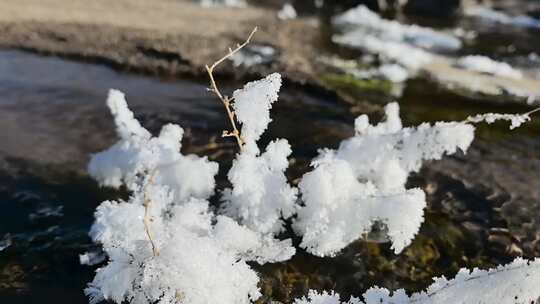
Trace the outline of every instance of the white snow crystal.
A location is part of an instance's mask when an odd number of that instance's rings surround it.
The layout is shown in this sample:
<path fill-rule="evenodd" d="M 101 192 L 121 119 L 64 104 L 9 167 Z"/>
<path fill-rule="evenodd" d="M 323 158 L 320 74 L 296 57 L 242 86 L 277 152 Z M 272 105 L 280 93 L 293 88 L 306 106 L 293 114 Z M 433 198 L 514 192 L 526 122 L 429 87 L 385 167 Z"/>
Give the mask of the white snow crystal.
<path fill-rule="evenodd" d="M 214 178 L 218 165 L 193 155 L 184 156 L 180 153 L 182 130 L 178 125 L 165 125 L 157 138 L 153 136 L 138 123 L 127 107 L 123 94 L 112 90 L 108 102 L 115 119 L 120 141 L 107 150 L 94 156 L 89 167 L 93 177 L 102 183 L 117 187 L 125 184 L 132 193 L 127 201 L 105 201 L 96 210 L 94 223 L 89 233 L 93 240 L 101 245 L 109 260 L 105 266 L 97 270 L 95 278 L 85 291 L 92 303 L 108 300 L 118 303 L 126 302 L 140 304 L 156 303 L 161 304 L 183 303 L 196 304 L 218 303 L 231 304 L 249 304 L 260 296 L 257 275 L 246 262 L 255 261 L 261 264 L 289 259 L 296 252 L 290 240 L 275 240 L 272 231 L 281 229 L 280 216 L 292 214 L 296 192 L 286 182 L 283 172 L 288 165 L 286 158 L 290 152 L 288 142 L 281 140 L 270 144 L 261 156 L 256 150 L 246 151 L 239 156 L 248 158 L 248 162 L 238 161 L 240 168 L 253 166 L 266 172 L 254 172 L 247 169 L 248 173 L 261 177 L 260 183 L 254 183 L 255 194 L 250 196 L 254 205 L 269 213 L 259 219 L 266 224 L 267 234 L 239 223 L 225 215 L 216 216 L 210 209 L 207 199 L 214 190 Z M 267 127 L 245 119 L 245 128 L 252 130 L 252 138 L 257 138 Z M 252 98 L 250 91 L 236 94 L 242 106 L 242 98 Z M 234 185 L 233 189 L 244 187 L 245 175 Z M 264 107 L 269 107 L 269 100 L 255 99 Z M 83 255 L 81 261 L 90 261 L 90 256 Z M 272 76 L 270 86 L 275 84 L 276 76 Z M 242 168 L 233 174 L 242 175 Z M 260 85 L 248 86 L 260 90 Z M 269 207 L 267 200 L 275 204 Z M 264 110 L 255 112 L 264 115 Z"/>
<path fill-rule="evenodd" d="M 163 127 L 158 137 L 154 137 L 145 129 L 140 124 L 134 117 L 133 113 L 128 109 L 124 94 L 115 90 L 111 90 L 107 102 L 114 118 L 120 140 L 114 145 L 108 149 L 92 156 L 88 168 L 89 174 L 103 185 L 117 188 L 124 183 L 130 188 L 136 183 L 139 174 L 147 172 L 154 172 L 157 182 L 168 186 L 177 197 L 177 201 L 181 202 L 192 196 L 205 199 L 213 194 L 215 184 L 214 177 L 217 173 L 218 167 L 217 163 L 209 161 L 206 157 L 199 157 L 195 155 L 184 155 L 180 153 L 183 130 L 179 125 L 169 124 Z"/>
<path fill-rule="evenodd" d="M 271 121 L 270 112 L 272 105 L 278 98 L 278 93 L 281 86 L 281 77 L 279 73 L 274 73 L 261 80 L 248 83 L 241 89 L 234 91 L 233 96 L 234 102 L 233 106 L 238 120 L 242 126 L 242 136 L 246 146 L 245 148 L 250 151 L 258 151 L 256 144 L 257 141 L 264 132 Z"/>
<path fill-rule="evenodd" d="M 509 64 L 502 62 L 495 61 L 488 57 L 476 55 L 472 55 L 470 56 L 466 56 L 461 58 L 457 61 L 457 65 L 463 68 L 474 71 L 505 77 L 516 79 L 521 79 L 523 76 L 521 71 L 512 68 Z"/>
<path fill-rule="evenodd" d="M 259 156 L 244 152 L 238 155 L 228 175 L 233 187 L 225 191 L 225 213 L 239 219 L 242 224 L 263 233 L 280 233 L 283 229 L 283 223 L 282 218 L 287 218 L 295 214 L 296 189 L 291 187 L 287 182 L 284 172 L 288 165 L 287 157 L 292 152 L 286 140 L 278 140 L 270 143 L 263 154 Z"/>
<path fill-rule="evenodd" d="M 292 216 L 296 210 L 296 203 L 297 190 L 288 184 L 285 172 L 288 166 L 287 158 L 291 152 L 290 146 L 286 140 L 281 139 L 271 142 L 266 148 L 265 152 L 261 154 L 257 145 L 257 141 L 266 129 L 271 121 L 269 112 L 272 104 L 278 97 L 278 92 L 281 85 L 281 76 L 276 73 L 268 76 L 264 79 L 249 83 L 242 89 L 234 92 L 234 107 L 237 119 L 242 124 L 241 133 L 245 144 L 235 160 L 228 176 L 233 188 L 225 190 L 223 198 L 225 202 L 223 209 L 226 214 L 238 219 L 240 223 L 255 231 L 268 235 L 273 235 L 283 231 L 283 220 Z"/>
<path fill-rule="evenodd" d="M 485 122 L 491 124 L 498 120 L 506 120 L 511 122 L 509 127 L 511 130 L 520 127 L 524 123 L 531 120 L 530 115 L 538 110 L 537 109 L 530 112 L 523 114 L 507 114 L 491 113 L 481 114 L 473 116 L 469 116 L 466 121 L 473 123 Z"/>
<path fill-rule="evenodd" d="M 419 171 L 424 160 L 439 159 L 445 154 L 455 153 L 459 149 L 466 152 L 474 136 L 474 127 L 465 123 L 450 123 L 440 122 L 433 125 L 423 124 L 415 128 L 403 128 L 399 116 L 399 107 L 395 102 L 386 106 L 386 121 L 370 126 L 367 116 L 361 115 L 355 122 L 356 135 L 342 142 L 337 150 L 322 150 L 319 157 L 312 163 L 314 170 L 303 176 L 299 186 L 305 206 L 300 209 L 294 226 L 297 232 L 303 236 L 301 246 L 311 253 L 320 256 L 333 256 L 347 245 L 369 231 L 374 221 L 381 221 L 386 224 L 393 248 L 397 254 L 411 242 L 423 221 L 423 210 L 426 205 L 424 192 L 420 189 L 405 189 L 408 174 Z"/>
<path fill-rule="evenodd" d="M 461 303 L 465 304 L 480 303 L 515 304 L 522 304 L 535 303 L 540 296 L 540 259 L 529 261 L 517 257 L 511 264 L 487 270 L 472 269 L 474 270 L 461 269 L 453 280 L 448 280 L 443 277 L 434 279 L 434 283 L 429 286 L 426 291 L 419 292 L 408 296 L 403 289 L 398 290 L 393 293 L 384 288 L 373 287 L 364 293 L 362 301 L 353 297 L 347 302 L 340 302 L 338 294 L 332 293 L 310 291 L 308 298 L 297 299 L 294 303 L 299 304 L 411 304 L 450 304 Z"/>

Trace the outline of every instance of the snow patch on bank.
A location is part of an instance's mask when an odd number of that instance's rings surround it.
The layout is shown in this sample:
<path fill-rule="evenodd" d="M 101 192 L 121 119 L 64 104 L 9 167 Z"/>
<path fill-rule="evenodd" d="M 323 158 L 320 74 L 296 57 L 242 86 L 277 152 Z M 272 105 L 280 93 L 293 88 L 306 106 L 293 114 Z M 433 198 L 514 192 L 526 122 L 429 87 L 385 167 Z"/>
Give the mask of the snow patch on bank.
<path fill-rule="evenodd" d="M 504 77 L 516 79 L 522 79 L 523 77 L 522 72 L 513 68 L 507 63 L 495 61 L 488 57 L 477 55 L 472 55 L 460 58 L 457 62 L 457 66 L 465 69 L 488 74 Z"/>

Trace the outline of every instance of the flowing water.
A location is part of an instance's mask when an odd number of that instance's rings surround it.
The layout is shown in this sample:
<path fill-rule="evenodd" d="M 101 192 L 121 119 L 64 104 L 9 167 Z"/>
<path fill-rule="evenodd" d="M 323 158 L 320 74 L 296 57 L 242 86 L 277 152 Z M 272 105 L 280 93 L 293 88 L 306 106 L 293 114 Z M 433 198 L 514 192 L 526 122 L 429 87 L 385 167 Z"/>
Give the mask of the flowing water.
<path fill-rule="evenodd" d="M 225 182 L 223 173 L 235 153 L 235 144 L 217 137 L 227 125 L 221 104 L 205 90 L 207 84 L 185 79 L 160 79 L 123 73 L 98 65 L 81 63 L 9 50 L 0 50 L 0 303 L 87 303 L 82 291 L 93 276 L 94 267 L 79 265 L 79 254 L 96 249 L 87 236 L 96 206 L 103 200 L 126 194 L 99 188 L 84 172 L 90 154 L 108 147 L 115 139 L 113 124 L 105 104 L 108 88 L 116 88 L 125 92 L 131 107 L 144 126 L 156 133 L 164 122 L 180 123 L 187 130 L 183 150 L 207 156 L 226 163 L 217 182 L 222 186 Z M 488 266 L 510 260 L 514 254 L 503 245 L 513 235 L 497 232 L 503 243 L 491 242 L 493 228 L 510 229 L 513 224 L 519 232 L 519 221 L 495 210 L 510 201 L 507 189 L 473 184 L 458 174 L 471 168 L 481 176 L 494 168 L 509 179 L 492 181 L 512 185 L 512 180 L 525 198 L 539 199 L 538 190 L 534 190 L 540 161 L 540 118 L 511 135 L 504 124 L 479 128 L 480 142 L 471 152 L 472 162 L 462 155 L 423 171 L 411 179 L 411 184 L 428 188 L 429 208 L 426 221 L 416 241 L 399 257 L 393 256 L 388 245 L 371 239 L 354 243 L 339 257 L 332 259 L 315 258 L 301 251 L 290 262 L 260 267 L 264 297 L 288 301 L 311 288 L 334 288 L 345 295 L 359 294 L 371 284 L 392 288 L 406 287 L 415 290 L 425 287 L 432 275 L 453 274 L 461 266 Z M 286 84 L 273 111 L 274 120 L 263 141 L 278 137 L 288 138 L 293 147 L 292 168 L 288 173 L 293 182 L 308 169 L 307 165 L 320 146 L 335 147 L 341 139 L 351 135 L 354 117 L 367 109 L 361 104 L 346 104 L 333 94 Z M 341 85 L 355 99 L 380 107 L 385 101 L 399 100 L 406 124 L 442 120 L 462 120 L 468 115 L 483 112 L 524 112 L 528 107 L 493 103 L 461 96 L 423 79 L 414 79 L 407 82 L 400 97 L 392 97 L 386 92 L 373 94 L 364 87 Z M 228 91 L 241 84 L 231 81 L 224 85 Z M 374 110 L 374 116 L 380 119 L 380 111 Z M 531 255 L 538 249 L 525 249 Z M 494 53 L 492 49 L 485 47 L 484 52 Z"/>

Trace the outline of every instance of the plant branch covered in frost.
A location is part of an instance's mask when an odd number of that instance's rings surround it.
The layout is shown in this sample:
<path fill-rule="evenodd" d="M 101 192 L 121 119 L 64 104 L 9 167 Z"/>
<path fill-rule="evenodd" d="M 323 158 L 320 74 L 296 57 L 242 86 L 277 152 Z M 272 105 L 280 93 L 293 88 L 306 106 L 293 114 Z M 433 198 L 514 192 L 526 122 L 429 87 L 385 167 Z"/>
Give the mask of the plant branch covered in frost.
<path fill-rule="evenodd" d="M 356 135 L 342 142 L 337 150 L 322 150 L 319 157 L 312 163 L 314 170 L 306 174 L 300 183 L 300 189 L 305 206 L 299 210 L 295 227 L 298 233 L 303 235 L 302 246 L 315 255 L 323 256 L 334 255 L 347 245 L 369 231 L 375 221 L 383 221 L 387 226 L 393 249 L 398 253 L 411 242 L 423 221 L 423 210 L 426 205 L 424 192 L 420 189 L 405 189 L 408 174 L 419 171 L 424 160 L 439 159 L 445 154 L 455 153 L 459 149 L 465 152 L 474 138 L 474 126 L 462 123 L 437 123 L 432 126 L 425 123 L 415 128 L 403 128 L 399 115 L 399 107 L 395 102 L 386 106 L 386 121 L 375 125 L 370 125 L 367 116 L 361 115 L 355 122 Z"/>
<path fill-rule="evenodd" d="M 135 303 L 248 303 L 260 295 L 257 286 L 258 276 L 245 262 L 252 260 L 262 263 L 287 259 L 295 252 L 288 241 L 279 241 L 268 235 L 239 224 L 225 215 L 216 215 L 209 209 L 207 200 L 214 190 L 214 176 L 217 172 L 217 164 L 193 155 L 183 155 L 179 152 L 183 130 L 177 125 L 165 125 L 157 138 L 153 137 L 139 123 L 128 108 L 123 94 L 117 91 L 110 91 L 108 104 L 114 116 L 120 141 L 107 150 L 93 156 L 89 166 L 90 174 L 104 185 L 116 187 L 124 184 L 132 193 L 128 201 L 103 202 L 96 212 L 96 221 L 90 233 L 94 241 L 101 244 L 109 259 L 109 263 L 98 271 L 94 280 L 86 290 L 93 303 L 106 299 L 120 303 L 124 301 Z M 269 152 L 265 158 L 273 162 L 276 157 L 274 152 Z M 271 151 L 283 151 L 272 147 Z"/>
<path fill-rule="evenodd" d="M 540 111 L 540 107 L 533 110 L 523 114 L 506 114 L 492 113 L 480 114 L 473 116 L 469 116 L 466 120 L 466 122 L 477 123 L 481 122 L 485 122 L 491 124 L 498 120 L 503 120 L 510 121 L 510 130 L 520 127 L 524 123 L 531 120 L 530 115 L 536 112 Z"/>
<path fill-rule="evenodd" d="M 414 304 L 440 304 L 473 303 L 523 304 L 534 303 L 540 296 L 540 260 L 527 261 L 517 257 L 511 264 L 488 270 L 474 269 L 470 271 L 466 269 L 461 269 L 453 280 L 448 280 L 443 277 L 434 279 L 434 283 L 428 287 L 426 291 L 414 293 L 409 297 L 402 288 L 392 294 L 389 290 L 377 287 L 369 289 L 363 296 L 364 301 L 353 297 L 347 302 L 341 302 L 338 294 L 332 293 L 310 291 L 308 297 L 296 300 L 294 304 Z"/>
<path fill-rule="evenodd" d="M 510 120 L 513 128 L 528 120 L 536 110 L 520 115 L 487 114 L 470 117 L 462 122 L 441 122 L 404 128 L 399 115 L 399 107 L 395 102 L 386 106 L 386 120 L 375 125 L 370 124 L 367 116 L 361 115 L 355 121 L 355 135 L 343 141 L 337 150 L 323 149 L 312 163 L 313 169 L 302 177 L 298 189 L 289 184 L 285 175 L 291 148 L 286 139 L 275 139 L 261 151 L 258 141 L 271 122 L 270 111 L 281 87 L 281 76 L 275 73 L 235 91 L 231 99 L 220 92 L 213 75 L 214 69 L 249 43 L 254 31 L 249 38 L 211 66 L 207 66 L 212 91 L 223 102 L 233 130 L 224 132 L 224 137 L 235 137 L 240 149 L 228 174 L 230 187 L 220 192 L 222 204 L 218 210 L 212 209 L 208 200 L 216 192 L 214 179 L 219 165 L 203 157 L 181 154 L 183 130 L 179 125 L 167 123 L 155 137 L 137 121 L 128 106 L 123 93 L 112 89 L 106 102 L 113 116 L 119 141 L 106 150 L 92 156 L 88 169 L 91 175 L 102 185 L 116 188 L 125 187 L 130 193 L 128 200 L 103 201 L 95 212 L 95 221 L 90 232 L 93 241 L 101 245 L 108 261 L 96 271 L 95 277 L 85 290 L 92 303 L 108 300 L 118 303 L 195 304 L 221 303 L 226 304 L 247 304 L 259 299 L 258 275 L 247 263 L 253 261 L 261 264 L 288 260 L 296 253 L 290 239 L 280 240 L 275 236 L 285 230 L 285 220 L 293 218 L 293 228 L 302 238 L 301 246 L 311 253 L 320 256 L 332 256 L 369 231 L 375 222 L 383 222 L 395 253 L 401 252 L 418 233 L 426 204 L 424 192 L 420 188 L 408 189 L 404 186 L 410 173 L 419 171 L 424 160 L 440 159 L 444 155 L 467 150 L 474 137 L 474 123 L 485 121 L 489 123 L 499 119 Z M 517 296 L 524 302 L 538 295 L 528 289 L 540 283 L 539 261 L 527 262 L 518 259 L 508 266 L 489 271 L 461 271 L 451 282 L 441 277 L 425 292 L 407 296 L 402 289 L 391 295 L 386 289 L 372 288 L 364 296 L 365 303 L 472 303 L 473 299 L 494 299 L 498 296 Z M 338 294 L 311 292 L 308 298 L 297 300 L 297 303 L 341 304 Z M 88 253 L 81 255 L 81 262 L 89 264 L 98 263 L 101 258 Z M 492 287 L 491 293 L 481 292 L 484 285 Z M 360 304 L 360 299 L 353 298 L 347 303 Z M 297 204 L 299 191 L 304 204 Z"/>

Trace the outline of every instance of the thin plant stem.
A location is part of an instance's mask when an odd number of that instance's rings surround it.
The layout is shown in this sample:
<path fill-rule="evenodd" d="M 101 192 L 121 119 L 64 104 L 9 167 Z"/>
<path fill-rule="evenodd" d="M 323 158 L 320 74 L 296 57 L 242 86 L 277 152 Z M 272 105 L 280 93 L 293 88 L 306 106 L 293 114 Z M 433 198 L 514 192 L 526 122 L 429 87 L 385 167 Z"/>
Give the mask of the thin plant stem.
<path fill-rule="evenodd" d="M 206 65 L 205 67 L 210 79 L 210 87 L 208 90 L 214 93 L 222 102 L 225 108 L 230 122 L 232 127 L 232 131 L 224 131 L 221 137 L 235 137 L 235 138 L 240 149 L 242 149 L 244 142 L 238 129 L 235 118 L 235 113 L 232 109 L 232 105 L 233 99 L 223 95 L 219 89 L 216 83 L 213 73 L 215 68 L 223 62 L 231 57 L 239 51 L 248 44 L 249 44 L 253 36 L 257 30 L 256 26 L 243 44 L 237 44 L 236 48 L 234 49 L 229 48 L 228 54 L 223 57 L 215 62 L 210 66 Z"/>

